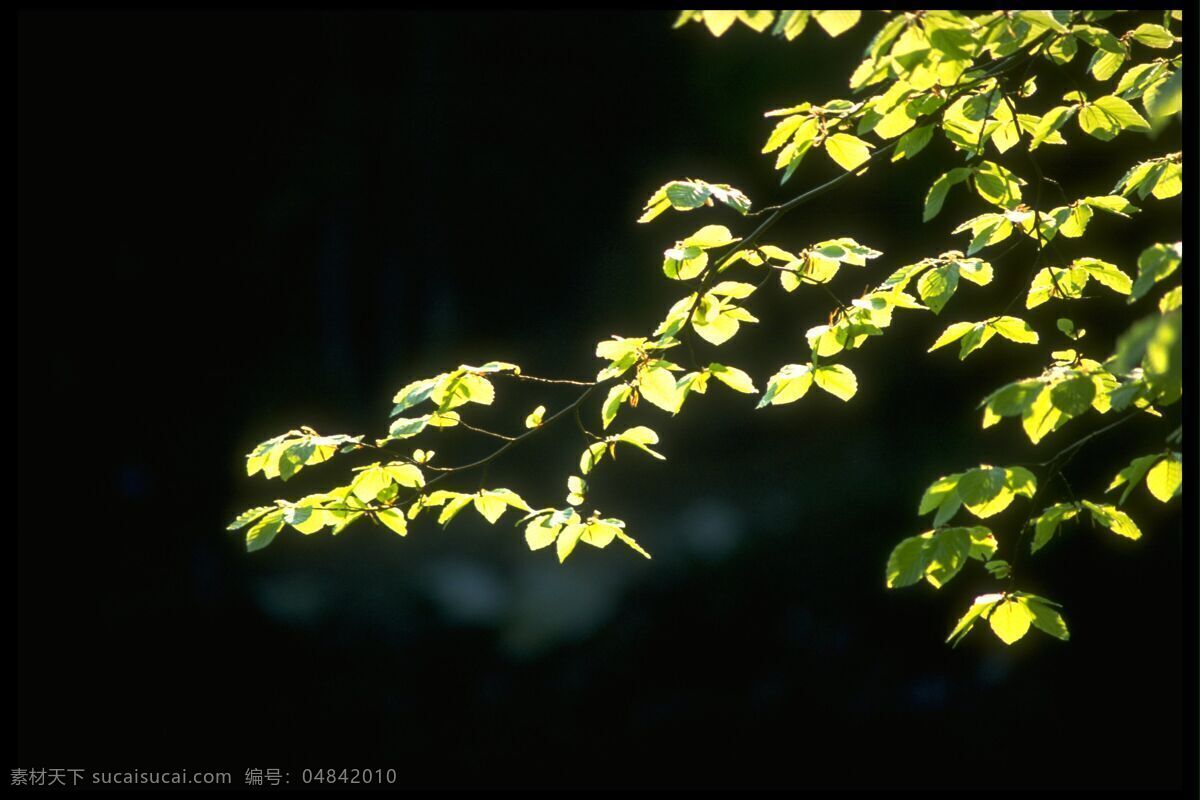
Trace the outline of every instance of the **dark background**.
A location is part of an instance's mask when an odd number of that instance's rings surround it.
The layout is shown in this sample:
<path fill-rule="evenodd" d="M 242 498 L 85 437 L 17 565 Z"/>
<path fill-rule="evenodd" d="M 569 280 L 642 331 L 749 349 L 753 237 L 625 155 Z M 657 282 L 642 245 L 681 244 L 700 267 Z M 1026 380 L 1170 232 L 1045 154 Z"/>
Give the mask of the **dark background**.
<path fill-rule="evenodd" d="M 814 25 L 791 44 L 737 29 L 715 41 L 699 25 L 672 32 L 673 13 L 469 13 L 445 14 L 23 14 L 18 21 L 18 743 L 13 766 L 106 768 L 397 767 L 403 784 L 498 784 L 1180 786 L 1194 711 L 1193 615 L 1185 626 L 1180 509 L 1135 490 L 1128 507 L 1146 535 L 1135 543 L 1081 525 L 1024 566 L 1021 587 L 1063 602 L 1074 639 L 1064 644 L 1036 632 L 1009 649 L 983 629 L 952 651 L 941 640 L 974 596 L 995 586 L 975 563 L 945 589 L 883 590 L 883 562 L 898 539 L 924 530 L 915 503 L 933 478 L 980 463 L 1036 462 L 1103 422 L 1090 415 L 1032 448 L 1012 420 L 981 432 L 976 402 L 994 386 L 1038 372 L 1059 338 L 1054 303 L 1030 313 L 1044 346 L 1026 348 L 999 340 L 961 364 L 952 351 L 922 352 L 947 323 L 996 313 L 1028 278 L 1030 247 L 1000 260 L 992 287 L 964 284 L 943 317 L 901 312 L 887 336 L 845 359 L 860 376 L 860 394 L 847 405 L 816 391 L 797 404 L 752 413 L 754 400 L 716 387 L 673 422 L 651 406 L 623 416 L 659 429 L 666 463 L 630 455 L 596 474 L 590 501 L 621 519 L 656 558 L 648 563 L 621 546 L 581 549 L 562 567 L 550 551 L 528 553 L 510 514 L 492 529 L 467 512 L 445 532 L 423 521 L 404 540 L 362 521 L 337 539 L 284 532 L 269 549 L 249 556 L 223 526 L 244 507 L 337 484 L 353 459 L 313 468 L 285 486 L 244 477 L 242 453 L 290 426 L 380 436 L 397 387 L 462 363 L 510 359 L 536 375 L 585 378 L 599 368 L 591 346 L 611 334 L 643 334 L 683 292 L 660 275 L 661 250 L 708 221 L 750 228 L 723 208 L 635 224 L 643 200 L 666 179 L 689 176 L 732 183 L 766 206 L 838 173 L 819 153 L 782 190 L 762 147 L 766 109 L 839 96 L 878 20 L 871 16 L 835 43 Z M 847 234 L 886 252 L 864 272 L 844 268 L 834 290 L 851 297 L 895 267 L 966 243 L 949 230 L 985 206 L 959 186 L 937 220 L 920 225 L 921 197 L 954 156 L 941 140 L 914 162 L 882 166 L 785 219 L 769 239 L 791 249 Z M 808 359 L 802 331 L 825 320 L 830 301 L 813 290 L 784 295 L 773 285 L 751 304 L 764 323 L 746 327 L 718 356 L 749 370 L 760 387 L 780 364 Z M 1069 126 L 1072 147 L 1038 151 L 1072 196 L 1105 193 L 1133 161 L 1181 148 L 1178 122 L 1153 141 L 1132 134 L 1102 145 Z M 487 484 L 513 487 L 536 505 L 556 505 L 583 443 L 567 426 L 533 440 L 492 468 Z M 1148 202 L 1135 222 L 1098 214 L 1086 239 L 1063 243 L 1069 256 L 1098 255 L 1131 270 L 1141 248 L 1180 235 L 1180 198 Z M 1138 419 L 1085 450 L 1069 471 L 1076 491 L 1097 498 L 1114 472 L 1179 423 L 1178 406 L 1162 421 Z M 500 381 L 496 407 L 473 410 L 477 423 L 515 432 L 534 404 L 555 408 L 573 395 Z M 1112 294 L 1067 311 L 1089 332 L 1084 351 L 1103 358 L 1131 316 Z M 460 463 L 488 446 L 454 430 L 432 441 L 442 463 Z M 1006 548 L 1026 509 L 1020 501 L 993 522 Z M 1032 106 L 1042 111 L 1068 88 L 1049 74 Z M 1002 161 L 1029 175 L 1015 150 Z"/>

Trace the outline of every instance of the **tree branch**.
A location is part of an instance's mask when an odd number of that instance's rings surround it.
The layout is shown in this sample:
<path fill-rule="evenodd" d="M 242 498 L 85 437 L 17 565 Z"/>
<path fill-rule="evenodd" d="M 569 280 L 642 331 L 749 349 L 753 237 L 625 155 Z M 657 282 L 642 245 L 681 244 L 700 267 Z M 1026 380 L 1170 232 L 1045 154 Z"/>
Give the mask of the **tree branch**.
<path fill-rule="evenodd" d="M 691 347 L 686 340 L 693 317 L 705 292 L 711 285 L 713 280 L 739 251 L 752 248 L 779 220 L 800 206 L 823 195 L 853 177 L 863 174 L 870 165 L 897 146 L 899 138 L 879 148 L 857 169 L 845 172 L 828 181 L 800 194 L 783 204 L 762 209 L 759 214 L 770 210 L 774 212 L 745 238 L 732 244 L 729 249 L 718 258 L 710 261 L 701 277 L 694 302 L 678 338 Z M 544 379 L 513 373 L 509 377 L 540 382 L 586 386 L 585 390 L 568 405 L 543 422 L 543 424 L 511 439 L 490 454 L 476 461 L 456 467 L 438 468 L 441 473 L 425 485 L 431 485 L 450 475 L 489 464 L 520 443 L 530 438 L 568 413 L 575 412 L 600 384 L 596 382 Z M 918 119 L 915 124 L 923 124 L 932 118 L 940 118 L 952 103 L 975 86 L 1008 71 L 1018 65 L 1022 59 L 1031 59 L 1048 34 L 1043 34 L 1023 49 L 974 68 L 985 70 L 978 77 L 960 87 L 950 95 L 939 109 Z"/>

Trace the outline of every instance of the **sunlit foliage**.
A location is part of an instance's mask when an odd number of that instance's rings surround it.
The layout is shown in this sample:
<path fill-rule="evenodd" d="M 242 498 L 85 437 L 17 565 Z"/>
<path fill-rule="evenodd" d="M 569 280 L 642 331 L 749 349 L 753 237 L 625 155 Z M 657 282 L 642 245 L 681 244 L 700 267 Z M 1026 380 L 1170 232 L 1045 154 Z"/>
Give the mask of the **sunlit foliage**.
<path fill-rule="evenodd" d="M 999 300 L 991 317 L 950 321 L 928 351 L 956 345 L 960 361 L 988 346 L 1047 348 L 1043 371 L 981 388 L 982 428 L 1013 425 L 1035 446 L 1069 425 L 1085 434 L 1046 458 L 1019 466 L 968 465 L 931 483 L 916 508 L 929 521 L 895 545 L 883 570 L 888 589 L 927 584 L 935 590 L 968 573 L 997 585 L 977 597 L 948 635 L 954 645 L 983 621 L 1005 645 L 1021 640 L 1031 628 L 1065 641 L 1070 634 L 1058 604 L 1018 588 L 1021 555 L 1055 546 L 1079 522 L 1132 543 L 1144 534 L 1121 506 L 1138 487 L 1165 504 L 1182 494 L 1181 430 L 1148 433 L 1140 455 L 1113 464 L 1111 483 L 1076 498 L 1061 471 L 1090 442 L 1133 417 L 1156 419 L 1182 395 L 1182 243 L 1147 241 L 1136 265 L 1113 264 L 1087 251 L 1088 227 L 1114 218 L 1134 219 L 1142 203 L 1168 201 L 1182 193 L 1182 152 L 1119 166 L 1107 195 L 1076 197 L 1041 168 L 1037 151 L 1090 137 L 1103 142 L 1156 133 L 1182 116 L 1181 11 L 1164 12 L 1159 23 L 1124 26 L 1122 12 L 1017 10 L 970 13 L 936 10 L 907 12 L 710 10 L 681 12 L 675 27 L 707 29 L 713 36 L 759 33 L 791 42 L 813 26 L 834 38 L 861 24 L 876 31 L 837 97 L 768 111 L 764 147 L 784 184 L 800 176 L 819 150 L 842 171 L 833 179 L 760 211 L 737 187 L 689 177 L 667 181 L 645 201 L 640 224 L 674 212 L 762 218 L 740 237 L 727 225 L 701 220 L 693 234 L 664 245 L 660 271 L 682 294 L 658 322 L 631 336 L 614 335 L 593 347 L 601 364 L 593 380 L 556 380 L 527 375 L 516 364 L 494 361 L 412 381 L 397 391 L 387 433 L 375 439 L 295 429 L 255 446 L 247 458 L 247 474 L 284 480 L 343 454 L 370 454 L 370 463 L 353 467 L 345 484 L 326 492 L 249 509 L 228 527 L 245 531 L 248 550 L 264 548 L 287 526 L 302 534 L 337 533 L 363 518 L 401 536 L 428 517 L 444 528 L 468 507 L 494 526 L 512 509 L 530 550 L 550 548 L 565 562 L 581 542 L 600 549 L 617 540 L 649 559 L 622 521 L 588 510 L 591 473 L 631 458 L 665 459 L 657 430 L 642 424 L 612 427 L 645 403 L 666 423 L 716 382 L 765 409 L 813 400 L 812 387 L 845 403 L 870 387 L 845 361 L 891 326 L 898 312 L 944 315 L 960 292 L 988 292 L 1001 259 L 1023 250 L 1029 272 L 1020 296 Z M 836 232 L 816 243 L 765 240 L 775 221 L 816 197 L 891 162 L 919 157 L 940 137 L 958 154 L 919 196 L 925 223 L 955 212 L 952 237 L 915 264 L 893 265 L 870 289 L 844 303 L 831 288 L 843 267 L 858 271 L 886 261 L 882 252 Z M 564 457 L 563 507 L 534 508 L 509 487 L 449 489 L 466 472 L 485 467 L 517 445 L 564 419 L 573 420 L 588 443 L 578 458 Z M 731 342 L 759 319 L 750 310 L 758 293 L 773 290 L 776 275 L 781 292 L 806 294 L 835 308 L 806 331 L 808 350 L 759 380 L 734 364 Z M 509 380 L 576 395 L 515 416 L 513 436 L 472 425 L 473 407 L 496 403 Z M 1127 331 L 1110 347 L 1100 344 L 1085 353 L 1087 331 L 1065 314 L 1098 291 L 1126 297 L 1132 313 Z M 403 450 L 400 444 L 450 427 L 503 440 L 489 456 L 458 466 L 435 466 L 433 449 Z M 1039 94 L 1038 77 L 1065 71 L 1076 88 L 1059 98 Z M 1023 522 L 1001 521 L 1010 505 L 1021 509 Z M 722 353 L 700 357 L 702 342 Z M 647 255 L 647 277 L 660 267 Z"/>

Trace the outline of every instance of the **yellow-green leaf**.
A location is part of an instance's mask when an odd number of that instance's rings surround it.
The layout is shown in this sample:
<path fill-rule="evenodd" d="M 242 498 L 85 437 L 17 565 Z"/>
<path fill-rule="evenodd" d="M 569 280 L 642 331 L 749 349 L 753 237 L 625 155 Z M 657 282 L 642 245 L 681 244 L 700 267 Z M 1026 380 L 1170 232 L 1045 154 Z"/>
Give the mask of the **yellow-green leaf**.
<path fill-rule="evenodd" d="M 1146 476 L 1146 486 L 1155 498 L 1164 503 L 1180 495 L 1182 487 L 1182 456 L 1176 452 L 1162 459 L 1150 469 Z"/>
<path fill-rule="evenodd" d="M 1028 631 L 1033 619 L 1033 615 L 1025 605 L 1013 599 L 1006 599 L 995 607 L 988 617 L 989 625 L 998 638 L 1007 645 L 1011 645 L 1022 638 Z"/>
<path fill-rule="evenodd" d="M 546 409 L 544 405 L 539 405 L 525 418 L 525 427 L 530 429 L 542 426 L 544 416 Z"/>
<path fill-rule="evenodd" d="M 709 373 L 735 391 L 749 394 L 757 391 L 750 376 L 740 369 L 715 363 L 711 363 L 708 368 Z"/>
<path fill-rule="evenodd" d="M 825 142 L 825 148 L 830 157 L 840 166 L 847 171 L 853 171 L 870 158 L 870 145 L 865 141 L 849 134 L 837 133 L 828 137 Z"/>
<path fill-rule="evenodd" d="M 831 37 L 835 37 L 853 27 L 859 20 L 862 12 L 858 10 L 812 10 L 812 17 Z"/>
<path fill-rule="evenodd" d="M 818 387 L 844 401 L 851 399 L 857 393 L 857 382 L 855 374 L 846 366 L 838 364 L 820 365 L 813 368 L 813 377 Z"/>
<path fill-rule="evenodd" d="M 378 511 L 376 515 L 380 522 L 399 535 L 404 536 L 407 534 L 407 522 L 404 514 L 400 509 L 394 508 L 389 508 Z"/>

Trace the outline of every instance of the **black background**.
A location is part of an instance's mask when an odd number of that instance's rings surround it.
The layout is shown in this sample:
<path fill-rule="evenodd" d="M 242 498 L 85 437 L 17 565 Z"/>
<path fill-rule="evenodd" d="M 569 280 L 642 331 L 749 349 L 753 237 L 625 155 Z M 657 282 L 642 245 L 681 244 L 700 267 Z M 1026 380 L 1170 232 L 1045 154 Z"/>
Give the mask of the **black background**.
<path fill-rule="evenodd" d="M 1020 585 L 1063 603 L 1074 639 L 1065 644 L 1035 632 L 1010 649 L 983 630 L 952 651 L 941 640 L 972 597 L 995 586 L 975 563 L 947 587 L 884 591 L 883 564 L 895 541 L 923 530 L 915 502 L 933 478 L 977 464 L 1038 462 L 1103 420 L 1077 420 L 1033 449 L 1012 421 L 981 432 L 976 402 L 995 385 L 1038 372 L 1060 339 L 1053 303 L 1027 315 L 1044 337 L 1038 348 L 997 341 L 961 364 L 952 350 L 923 353 L 946 323 L 997 313 L 1028 278 L 1030 247 L 998 261 L 993 286 L 964 285 L 942 316 L 902 312 L 886 336 L 845 360 L 859 374 L 860 394 L 846 405 L 818 391 L 796 404 L 752 413 L 753 399 L 715 388 L 672 421 L 651 406 L 625 416 L 660 430 L 666 463 L 629 455 L 597 473 L 590 500 L 621 519 L 656 558 L 648 563 L 621 546 L 581 549 L 562 567 L 549 551 L 528 553 L 510 516 L 492 529 L 466 513 L 446 531 L 416 523 L 405 540 L 364 522 L 336 538 L 283 533 L 269 549 L 248 556 L 224 524 L 244 507 L 337 484 L 348 462 L 312 468 L 285 486 L 244 477 L 242 455 L 260 440 L 304 423 L 324 432 L 380 434 L 397 387 L 462 363 L 513 360 L 535 375 L 586 378 L 598 367 L 591 345 L 611 334 L 642 335 L 683 292 L 660 275 L 661 250 L 706 222 L 750 227 L 722 208 L 635 224 L 642 202 L 661 182 L 684 175 L 730 182 L 767 206 L 839 172 L 819 153 L 783 189 L 761 149 L 770 108 L 837 97 L 879 20 L 872 15 L 835 43 L 814 25 L 791 44 L 738 29 L 715 41 L 699 25 L 672 32 L 673 13 L 459 13 L 449 14 L 23 14 L 18 34 L 18 766 L 102 769 L 396 767 L 405 785 L 613 785 L 1180 786 L 1195 707 L 1182 673 L 1196 628 L 1183 620 L 1181 513 L 1136 490 L 1128 507 L 1146 535 L 1135 543 L 1081 525 L 1027 564 Z M 895 267 L 966 243 L 949 230 L 985 207 L 959 186 L 936 221 L 920 224 L 923 192 L 956 155 L 940 140 L 915 161 L 879 167 L 782 221 L 769 239 L 791 249 L 844 234 L 885 251 L 864 273 L 844 268 L 834 290 L 850 297 Z M 760 319 L 712 356 L 748 369 L 760 385 L 783 363 L 808 360 L 803 330 L 825 321 L 830 300 L 814 291 L 785 295 L 773 286 L 752 301 Z M 1180 126 L 1102 145 L 1070 125 L 1071 148 L 1039 149 L 1045 167 L 1074 196 L 1105 193 L 1133 161 L 1181 148 Z M 540 506 L 556 504 L 583 441 L 566 425 L 516 450 L 486 476 Z M 1131 270 L 1141 248 L 1180 235 L 1180 199 L 1149 201 L 1134 222 L 1101 214 L 1068 254 L 1101 256 Z M 1114 472 L 1180 422 L 1178 406 L 1162 421 L 1138 419 L 1085 450 L 1069 470 L 1076 491 L 1097 498 Z M 573 395 L 500 381 L 497 406 L 477 411 L 477 423 L 514 432 L 533 405 L 559 406 Z M 1112 294 L 1072 308 L 1090 355 L 1104 357 L 1132 316 Z M 442 463 L 459 463 L 490 447 L 454 430 L 433 441 Z M 1031 105 L 1042 112 L 1070 87 L 1051 71 Z M 1026 509 L 1018 502 L 993 525 L 1006 548 Z M 1016 149 L 1002 162 L 1029 176 Z"/>

